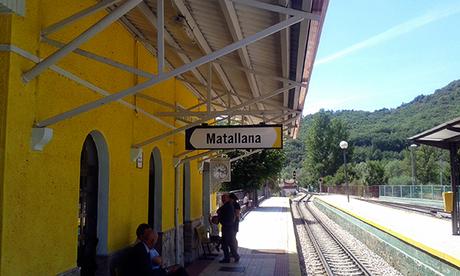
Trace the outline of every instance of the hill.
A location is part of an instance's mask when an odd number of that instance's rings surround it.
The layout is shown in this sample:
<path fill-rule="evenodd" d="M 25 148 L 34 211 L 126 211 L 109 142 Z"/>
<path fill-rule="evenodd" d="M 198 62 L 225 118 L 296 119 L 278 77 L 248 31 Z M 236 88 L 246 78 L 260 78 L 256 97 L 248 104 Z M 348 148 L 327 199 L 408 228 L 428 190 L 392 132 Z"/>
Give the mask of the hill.
<path fill-rule="evenodd" d="M 408 103 L 403 104 L 396 108 L 390 109 L 384 108 L 373 112 L 349 110 L 337 111 L 326 111 L 334 118 L 339 118 L 348 126 L 350 135 L 350 142 L 354 147 L 354 157 L 355 161 L 388 159 L 401 158 L 400 152 L 408 146 L 408 142 L 407 138 L 420 132 L 433 127 L 446 121 L 460 116 L 460 80 L 456 80 L 444 87 L 435 91 L 433 94 L 418 96 Z M 299 139 L 303 142 L 309 127 L 309 124 L 316 113 L 305 117 L 301 120 L 301 131 Z"/>

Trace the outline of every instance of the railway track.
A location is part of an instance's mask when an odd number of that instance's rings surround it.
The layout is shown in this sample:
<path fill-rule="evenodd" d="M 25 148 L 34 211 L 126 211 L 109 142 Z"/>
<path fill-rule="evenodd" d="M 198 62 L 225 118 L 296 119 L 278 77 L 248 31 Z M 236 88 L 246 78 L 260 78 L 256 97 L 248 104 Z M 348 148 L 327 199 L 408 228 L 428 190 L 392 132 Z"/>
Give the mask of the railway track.
<path fill-rule="evenodd" d="M 429 215 L 438 217 L 439 218 L 451 219 L 451 214 L 446 212 L 445 213 L 443 209 L 438 208 L 413 204 L 394 202 L 383 201 L 377 200 L 358 198 L 357 199 L 367 202 L 396 208 L 415 212 Z"/>
<path fill-rule="evenodd" d="M 303 222 L 306 231 L 308 235 L 309 242 L 312 246 L 306 246 L 310 249 L 309 255 L 312 262 L 310 262 L 311 272 L 315 275 L 373 275 L 357 257 L 355 252 L 345 246 L 321 220 L 309 206 L 309 203 L 304 201 L 304 200 L 307 195 L 298 200 L 293 202 Z"/>

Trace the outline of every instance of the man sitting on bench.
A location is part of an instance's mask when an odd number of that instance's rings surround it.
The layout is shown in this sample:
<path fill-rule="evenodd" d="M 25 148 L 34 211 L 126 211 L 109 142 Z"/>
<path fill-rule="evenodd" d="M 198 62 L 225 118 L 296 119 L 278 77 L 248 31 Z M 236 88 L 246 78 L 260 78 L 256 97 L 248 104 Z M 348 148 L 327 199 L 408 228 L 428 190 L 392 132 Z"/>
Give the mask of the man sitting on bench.
<path fill-rule="evenodd" d="M 176 275 L 188 275 L 185 269 L 179 265 L 171 266 L 167 268 L 163 268 L 163 261 L 160 255 L 154 247 L 157 241 L 159 235 L 147 224 L 140 224 L 136 230 L 136 234 L 139 242 L 131 249 L 129 266 L 131 274 L 129 275 L 144 276 L 153 276 Z"/>

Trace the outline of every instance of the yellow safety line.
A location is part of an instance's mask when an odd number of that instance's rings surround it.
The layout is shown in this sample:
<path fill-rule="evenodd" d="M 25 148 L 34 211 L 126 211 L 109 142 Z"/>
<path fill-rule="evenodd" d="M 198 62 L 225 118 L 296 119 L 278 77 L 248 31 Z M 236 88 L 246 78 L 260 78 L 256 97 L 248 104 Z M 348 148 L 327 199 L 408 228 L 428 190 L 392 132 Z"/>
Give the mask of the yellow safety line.
<path fill-rule="evenodd" d="M 399 233 L 386 227 L 376 223 L 356 214 L 355 214 L 348 210 L 342 208 L 336 205 L 318 197 L 315 197 L 319 200 L 333 207 L 366 223 L 397 238 L 409 244 L 422 250 L 443 260 L 460 268 L 460 260 L 448 254 L 435 249 Z"/>

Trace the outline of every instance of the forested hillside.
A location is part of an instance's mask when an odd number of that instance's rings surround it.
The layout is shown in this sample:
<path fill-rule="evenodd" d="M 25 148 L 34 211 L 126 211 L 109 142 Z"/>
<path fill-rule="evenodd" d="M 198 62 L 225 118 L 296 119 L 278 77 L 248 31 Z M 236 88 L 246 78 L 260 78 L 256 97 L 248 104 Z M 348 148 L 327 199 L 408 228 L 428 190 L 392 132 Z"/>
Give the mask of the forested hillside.
<path fill-rule="evenodd" d="M 355 153 L 354 157 L 356 161 L 363 161 L 366 159 L 381 159 L 385 157 L 396 157 L 408 144 L 407 138 L 420 132 L 433 127 L 446 121 L 460 116 L 460 80 L 452 82 L 443 88 L 436 90 L 432 95 L 420 95 L 410 102 L 402 105 L 394 109 L 383 109 L 372 112 L 348 110 L 333 112 L 329 112 L 332 118 L 338 118 L 342 120 L 349 129 L 350 141 L 355 147 Z M 304 140 L 308 131 L 310 122 L 315 114 L 303 118 L 301 125 L 301 133 L 300 140 Z"/>
<path fill-rule="evenodd" d="M 362 180 L 377 171 L 369 171 L 377 168 L 382 176 L 380 182 L 387 181 L 402 184 L 410 180 L 410 165 L 407 148 L 409 144 L 408 137 L 460 116 L 460 80 L 456 80 L 429 95 L 419 95 L 411 101 L 393 109 L 384 108 L 373 112 L 348 110 L 334 112 L 325 110 L 302 118 L 301 125 L 301 132 L 297 141 L 287 141 L 285 147 L 286 156 L 298 154 L 297 158 L 287 158 L 283 175 L 284 179 L 289 177 L 294 169 L 307 182 L 319 177 L 336 177 L 336 182 L 340 182 L 340 169 L 336 169 L 334 173 L 321 171 L 314 160 L 316 155 L 324 157 L 328 155 L 323 152 L 310 152 L 310 157 L 306 155 L 307 150 L 316 151 L 315 147 L 309 147 L 308 143 L 314 141 L 314 135 L 322 135 L 326 137 L 337 136 L 335 132 L 340 132 L 350 144 L 349 156 L 355 168 L 356 179 L 361 178 L 362 182 L 367 182 Z M 443 152 L 420 148 L 419 158 L 428 160 L 424 166 L 439 167 L 434 169 L 430 174 L 419 181 L 434 182 L 437 174 L 446 169 L 440 160 Z M 328 147 L 332 155 L 336 155 L 335 149 L 338 137 L 321 151 L 325 151 Z M 333 126 L 325 132 L 324 127 L 317 127 L 321 124 L 328 124 L 341 126 L 335 131 Z M 382 174 L 385 169 L 385 178 Z M 304 149 L 301 154 L 299 149 Z"/>

